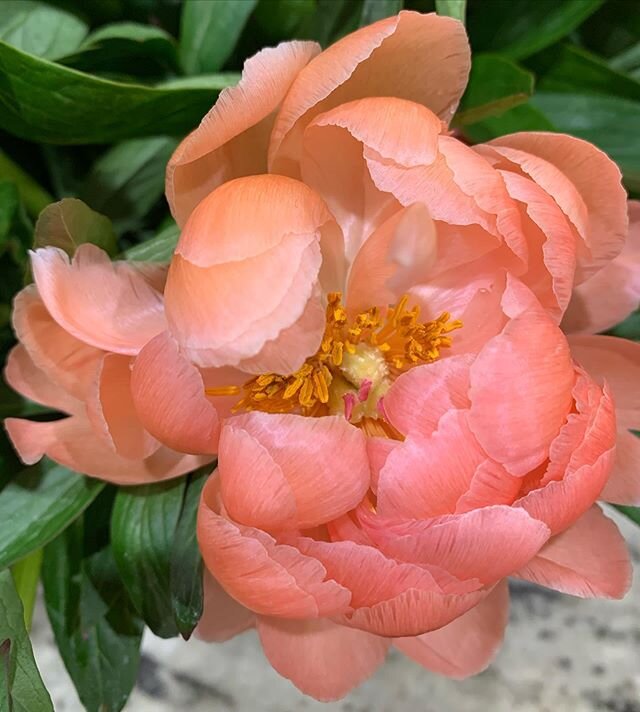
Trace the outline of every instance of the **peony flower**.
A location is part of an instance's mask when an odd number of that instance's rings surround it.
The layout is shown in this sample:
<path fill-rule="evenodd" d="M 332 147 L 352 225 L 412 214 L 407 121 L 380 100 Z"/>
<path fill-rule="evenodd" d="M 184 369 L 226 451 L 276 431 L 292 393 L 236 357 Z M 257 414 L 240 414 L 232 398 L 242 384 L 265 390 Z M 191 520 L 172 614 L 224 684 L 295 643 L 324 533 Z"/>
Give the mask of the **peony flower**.
<path fill-rule="evenodd" d="M 60 411 L 69 417 L 43 422 L 8 417 L 4 425 L 23 462 L 33 464 L 46 455 L 55 461 L 81 473 L 122 484 L 144 483 L 181 475 L 205 463 L 208 459 L 171 451 L 145 431 L 135 412 L 130 391 L 130 371 L 132 359 L 147 341 L 166 327 L 162 293 L 167 267 L 150 264 L 121 262 L 111 263 L 106 253 L 89 243 L 79 246 L 71 262 L 64 251 L 52 247 L 35 250 L 30 257 L 36 284 L 25 287 L 14 299 L 13 326 L 19 342 L 9 354 L 4 378 L 16 391 L 33 401 Z"/>
<path fill-rule="evenodd" d="M 639 502 L 640 482 L 632 466 L 639 447 L 627 429 L 640 423 L 637 390 L 640 346 L 610 337 L 566 337 L 558 326 L 571 303 L 570 315 L 599 294 L 597 279 L 604 269 L 637 276 L 637 261 L 624 249 L 628 211 L 618 169 L 602 152 L 584 141 L 558 134 L 520 133 L 470 148 L 447 130 L 469 74 L 469 49 L 462 24 L 448 18 L 405 12 L 351 34 L 320 54 L 314 44 L 293 42 L 263 51 L 247 62 L 240 85 L 224 92 L 198 128 L 180 144 L 167 169 L 167 197 L 182 232 L 168 275 L 165 296 L 167 328 L 144 347 L 133 364 L 132 393 L 139 416 L 150 433 L 174 450 L 218 456 L 218 469 L 206 484 L 199 512 L 198 537 L 206 566 L 206 605 L 199 635 L 220 641 L 255 624 L 270 664 L 305 692 L 320 699 L 337 699 L 371 674 L 392 644 L 431 670 L 460 678 L 485 668 L 497 650 L 507 621 L 507 576 L 517 576 L 579 596 L 621 597 L 629 586 L 630 564 L 622 537 L 595 501 Z M 626 297 L 615 298 L 615 319 L 633 307 L 634 287 L 619 284 Z"/>

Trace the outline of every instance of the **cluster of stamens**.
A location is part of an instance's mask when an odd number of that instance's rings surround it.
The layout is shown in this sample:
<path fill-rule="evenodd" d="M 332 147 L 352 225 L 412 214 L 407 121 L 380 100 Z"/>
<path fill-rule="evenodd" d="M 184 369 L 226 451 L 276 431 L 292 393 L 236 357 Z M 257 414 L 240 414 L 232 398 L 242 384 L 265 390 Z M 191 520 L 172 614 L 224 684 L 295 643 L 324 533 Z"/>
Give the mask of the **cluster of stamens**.
<path fill-rule="evenodd" d="M 230 395 L 236 393 L 242 396 L 233 411 L 258 410 L 273 413 L 298 413 L 308 416 L 321 416 L 343 409 L 348 419 L 352 418 L 358 404 L 362 404 L 358 411 L 362 415 L 376 417 L 375 412 L 381 410 L 380 400 L 393 379 L 402 372 L 416 365 L 433 362 L 439 358 L 441 349 L 451 346 L 450 332 L 463 326 L 460 321 L 452 320 L 449 313 L 444 312 L 435 320 L 420 323 L 420 310 L 418 306 L 408 309 L 408 295 L 403 296 L 396 305 L 383 310 L 375 306 L 350 318 L 342 303 L 341 294 L 337 292 L 328 295 L 325 332 L 318 352 L 307 360 L 297 371 L 289 375 L 265 373 L 251 379 L 242 386 L 206 389 L 207 395 Z"/>

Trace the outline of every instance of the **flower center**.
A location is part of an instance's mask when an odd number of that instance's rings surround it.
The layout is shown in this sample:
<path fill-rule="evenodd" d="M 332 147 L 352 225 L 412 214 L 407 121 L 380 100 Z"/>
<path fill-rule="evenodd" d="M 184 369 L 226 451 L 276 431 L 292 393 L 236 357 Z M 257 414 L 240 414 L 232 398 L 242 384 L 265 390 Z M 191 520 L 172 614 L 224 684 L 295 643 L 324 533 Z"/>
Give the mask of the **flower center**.
<path fill-rule="evenodd" d="M 241 395 L 233 411 L 257 410 L 274 413 L 298 413 L 312 417 L 342 412 L 353 424 L 365 419 L 376 419 L 384 415 L 382 400 L 393 380 L 402 372 L 421 363 L 431 363 L 439 358 L 441 349 L 451 346 L 450 332 L 461 327 L 462 323 L 444 312 L 435 321 L 419 322 L 420 310 L 418 306 L 408 309 L 408 295 L 403 296 L 397 304 L 384 310 L 374 307 L 349 318 L 343 305 L 341 294 L 337 292 L 328 295 L 325 332 L 318 352 L 307 360 L 297 371 L 289 375 L 266 373 L 250 379 L 242 387 L 232 386 L 205 389 L 208 396 Z"/>

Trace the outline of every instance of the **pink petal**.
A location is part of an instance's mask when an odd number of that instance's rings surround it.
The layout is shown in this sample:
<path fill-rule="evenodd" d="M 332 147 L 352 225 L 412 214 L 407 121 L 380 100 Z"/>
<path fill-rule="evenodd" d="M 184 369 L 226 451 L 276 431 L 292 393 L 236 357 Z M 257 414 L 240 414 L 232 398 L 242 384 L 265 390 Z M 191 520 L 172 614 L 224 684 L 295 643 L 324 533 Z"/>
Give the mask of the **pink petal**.
<path fill-rule="evenodd" d="M 329 522 L 353 509 L 362 499 L 369 488 L 370 474 L 364 433 L 339 416 L 312 418 L 296 415 L 254 412 L 229 419 L 223 426 L 220 439 L 219 464 L 222 496 L 227 512 L 236 522 L 264 529 L 305 529 Z"/>
<path fill-rule="evenodd" d="M 103 352 L 78 340 L 59 325 L 50 315 L 38 294 L 35 286 L 31 285 L 17 294 L 14 300 L 13 324 L 18 340 L 22 343 L 34 364 L 45 376 L 75 399 L 84 400 L 87 396 L 96 374 Z"/>
<path fill-rule="evenodd" d="M 10 352 L 8 356 L 4 374 L 6 382 L 16 391 L 25 397 L 37 403 L 71 414 L 82 412 L 82 403 L 68 393 L 36 366 L 23 345 L 18 343 Z"/>
<path fill-rule="evenodd" d="M 610 503 L 640 506 L 640 438 L 633 433 L 619 429 L 617 438 L 614 467 L 608 480 L 599 498 Z"/>
<path fill-rule="evenodd" d="M 457 679 L 462 679 L 480 673 L 492 662 L 500 647 L 508 621 L 509 603 L 509 593 L 507 583 L 503 580 L 476 606 L 441 629 L 411 638 L 398 638 L 394 640 L 395 647 L 415 661 L 429 670 Z"/>
<path fill-rule="evenodd" d="M 149 342 L 134 361 L 131 383 L 132 398 L 138 415 L 146 430 L 159 440 L 173 449 L 185 452 L 212 454 L 217 452 L 220 424 L 220 420 L 214 404 L 205 395 L 205 385 L 201 373 L 180 352 L 175 342 L 166 331 Z"/>
<path fill-rule="evenodd" d="M 348 35 L 320 54 L 298 75 L 280 109 L 272 135 L 269 153 L 271 170 L 294 173 L 293 163 L 297 158 L 302 133 L 310 121 L 320 113 L 351 100 L 371 96 L 398 96 L 424 105 L 447 122 L 452 118 L 466 84 L 470 65 L 468 42 L 462 24 L 449 18 L 402 11 L 398 16 L 379 21 Z"/>
<path fill-rule="evenodd" d="M 468 489 L 458 500 L 455 507 L 455 513 L 462 513 L 488 506 L 495 504 L 513 504 L 520 491 L 522 482 L 520 478 L 512 476 L 500 465 L 492 460 L 486 459 L 476 469 L 468 485 Z"/>
<path fill-rule="evenodd" d="M 541 550 L 537 556 L 518 572 L 518 577 L 573 595 L 588 598 L 622 598 L 630 588 L 632 575 L 631 564 L 625 541 L 614 522 L 604 515 L 598 506 L 593 506 L 568 529 L 550 540 Z"/>
<path fill-rule="evenodd" d="M 324 328 L 324 314 L 321 308 L 308 309 L 309 301 L 318 301 L 318 278 L 321 262 L 320 239 L 322 227 L 333 221 L 318 196 L 301 183 L 279 176 L 253 176 L 233 181 L 220 187 L 199 204 L 182 233 L 169 273 L 165 295 L 167 316 L 170 330 L 186 356 L 202 367 L 236 366 L 260 353 L 268 342 L 273 342 L 269 350 L 250 370 L 286 373 L 296 370 L 319 345 Z M 283 333 L 287 336 L 281 345 L 279 337 Z M 290 349 L 292 339 L 296 345 L 295 351 Z"/>
<path fill-rule="evenodd" d="M 306 556 L 293 546 L 281 544 L 264 532 L 232 522 L 216 513 L 215 499 L 219 485 L 215 476 L 205 484 L 198 517 L 198 541 L 206 565 L 228 594 L 251 610 L 261 614 L 295 618 L 302 618 L 335 615 L 347 607 L 351 596 L 348 590 L 334 581 L 328 579 L 324 566 L 314 558 Z"/>
<path fill-rule="evenodd" d="M 298 73 L 320 49 L 316 43 L 293 41 L 279 44 L 276 48 L 264 49 L 246 61 L 240 82 L 235 86 L 222 91 L 213 107 L 202 120 L 200 124 L 178 147 L 167 166 L 166 193 L 172 213 L 179 225 L 184 225 L 190 213 L 201 200 L 220 184 L 237 177 L 267 172 L 267 149 L 270 131 L 275 118 L 275 112 Z"/>
<path fill-rule="evenodd" d="M 558 433 L 571 405 L 571 389 L 576 378 L 566 338 L 543 311 L 535 307 L 511 320 L 500 334 L 486 344 L 471 367 L 471 409 L 469 423 L 479 442 L 491 458 L 504 465 L 511 474 L 524 475 L 539 465 L 546 459 L 550 442 Z"/>
<path fill-rule="evenodd" d="M 93 390 L 87 403 L 87 414 L 95 432 L 101 433 L 118 454 L 124 457 L 136 460 L 143 459 L 151 455 L 160 447 L 160 443 L 146 431 L 136 412 L 131 390 L 131 375 L 132 358 L 116 354 L 106 354 L 100 364 Z"/>
<path fill-rule="evenodd" d="M 462 514 L 448 515 L 429 520 L 408 520 L 372 517 L 363 522 L 365 531 L 387 556 L 406 562 L 427 562 L 443 569 L 459 579 L 477 579 L 485 584 L 492 584 L 519 569 L 537 553 L 549 537 L 549 529 L 545 524 L 516 508 L 500 505 L 494 505 Z"/>
<path fill-rule="evenodd" d="M 258 630 L 265 655 L 278 673 L 288 679 L 305 694 L 322 701 L 339 700 L 352 689 L 366 680 L 384 661 L 390 643 L 387 639 L 335 623 L 327 619 L 303 620 L 291 620 L 262 617 L 258 618 Z"/>
<path fill-rule="evenodd" d="M 377 496 L 377 511 L 382 516 L 416 518 L 426 518 L 454 512 L 459 498 L 467 491 L 477 467 L 487 458 L 468 426 L 468 410 L 450 410 L 442 416 L 435 431 L 427 438 L 409 437 L 389 455 L 378 479 Z"/>
<path fill-rule="evenodd" d="M 77 472 L 120 485 L 147 484 L 183 475 L 207 463 L 206 459 L 177 453 L 166 448 L 161 448 L 148 458 L 137 460 L 121 457 L 93 431 L 87 420 L 79 416 L 73 416 L 62 420 L 41 422 L 10 418 L 5 420 L 6 431 L 24 464 L 33 464 L 45 455 L 56 462 Z"/>
<path fill-rule="evenodd" d="M 72 335 L 90 345 L 109 351 L 126 354 L 135 354 L 152 338 L 165 328 L 162 294 L 151 285 L 145 271 L 137 269 L 134 263 L 124 262 L 112 263 L 106 253 L 87 242 L 78 248 L 71 262 L 64 251 L 52 247 L 37 250 L 31 253 L 32 267 L 37 288 L 47 308 L 55 320 Z"/>
<path fill-rule="evenodd" d="M 203 573 L 204 599 L 203 614 L 195 630 L 195 636 L 208 642 L 223 642 L 232 638 L 255 625 L 255 615 L 228 595 L 206 568 Z"/>
<path fill-rule="evenodd" d="M 640 303 L 640 201 L 629 201 L 629 232 L 627 240 L 621 253 L 586 281 L 576 287 L 570 304 L 562 324 L 566 333 L 596 333 L 610 328 L 625 319 Z"/>
<path fill-rule="evenodd" d="M 621 172 L 608 156 L 591 144 L 583 140 L 562 134 L 523 132 L 501 137 L 487 145 L 519 168 L 551 195 L 576 228 L 587 248 L 579 256 L 579 279 L 584 279 L 596 271 L 619 253 L 622 248 L 627 229 L 626 193 L 621 184 Z"/>

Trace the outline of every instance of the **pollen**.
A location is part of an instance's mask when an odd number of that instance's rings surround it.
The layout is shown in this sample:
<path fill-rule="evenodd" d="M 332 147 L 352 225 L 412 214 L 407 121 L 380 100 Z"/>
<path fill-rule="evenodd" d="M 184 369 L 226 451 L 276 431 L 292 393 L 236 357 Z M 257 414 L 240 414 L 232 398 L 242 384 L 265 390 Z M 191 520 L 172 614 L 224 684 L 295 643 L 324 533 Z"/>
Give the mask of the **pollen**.
<path fill-rule="evenodd" d="M 442 349 L 452 346 L 451 332 L 462 327 L 462 322 L 451 319 L 450 313 L 444 312 L 436 320 L 420 322 L 420 307 L 408 308 L 409 296 L 403 296 L 396 305 L 383 309 L 376 306 L 349 317 L 340 292 L 328 294 L 325 331 L 318 351 L 295 372 L 287 375 L 266 373 L 250 379 L 242 386 L 226 386 L 204 389 L 209 396 L 240 395 L 239 402 L 233 407 L 235 412 L 257 410 L 273 413 L 297 413 L 311 417 L 343 412 L 354 424 L 365 420 L 369 423 L 384 416 L 382 400 L 393 380 L 401 373 L 414 366 L 430 363 L 438 359 Z"/>

